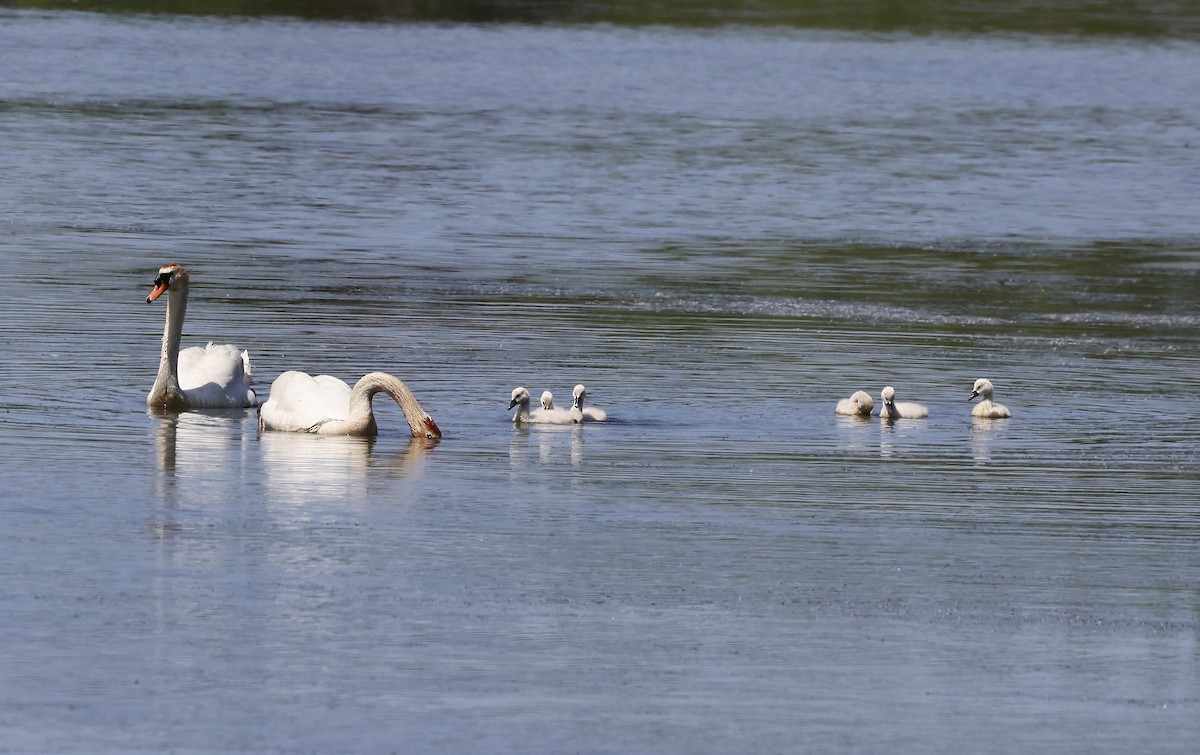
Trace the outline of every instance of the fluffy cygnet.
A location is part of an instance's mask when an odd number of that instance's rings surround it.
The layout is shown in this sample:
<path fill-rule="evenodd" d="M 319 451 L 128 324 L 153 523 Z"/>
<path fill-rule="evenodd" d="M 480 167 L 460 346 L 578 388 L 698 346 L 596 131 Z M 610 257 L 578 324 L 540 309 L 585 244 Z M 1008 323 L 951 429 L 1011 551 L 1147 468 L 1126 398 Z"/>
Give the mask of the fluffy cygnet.
<path fill-rule="evenodd" d="M 867 392 L 859 390 L 855 392 L 847 398 L 844 398 L 838 401 L 835 409 L 835 413 L 840 415 L 861 416 L 869 416 L 872 412 L 874 408 L 874 400 Z"/>
<path fill-rule="evenodd" d="M 922 405 L 910 402 L 895 402 L 894 398 L 895 392 L 893 386 L 885 386 L 880 394 L 884 404 L 880 411 L 880 417 L 886 419 L 905 418 L 910 419 L 927 418 L 929 409 Z"/>
<path fill-rule="evenodd" d="M 968 400 L 972 400 L 980 396 L 982 401 L 974 406 L 972 410 L 972 416 L 980 418 L 1008 418 L 1012 416 L 1010 411 L 1006 406 L 996 403 L 992 399 L 994 388 L 989 379 L 981 378 L 975 381 L 972 391 Z"/>
<path fill-rule="evenodd" d="M 531 396 L 525 387 L 517 387 L 512 391 L 509 409 L 517 407 L 517 411 L 511 419 L 515 423 L 553 424 L 572 424 L 580 421 L 571 411 L 562 409 L 550 409 L 542 408 L 530 411 Z"/>
<path fill-rule="evenodd" d="M 580 412 L 583 420 L 590 421 L 607 421 L 607 412 L 599 407 L 584 407 L 583 402 L 586 395 L 586 389 L 584 385 L 578 383 L 573 390 L 573 401 L 572 412 Z"/>

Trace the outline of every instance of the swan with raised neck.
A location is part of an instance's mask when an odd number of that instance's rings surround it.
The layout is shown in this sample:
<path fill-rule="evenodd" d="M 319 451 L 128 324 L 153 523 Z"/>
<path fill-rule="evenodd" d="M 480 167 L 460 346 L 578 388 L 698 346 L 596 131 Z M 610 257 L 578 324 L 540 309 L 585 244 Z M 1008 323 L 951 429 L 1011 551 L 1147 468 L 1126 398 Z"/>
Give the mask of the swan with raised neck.
<path fill-rule="evenodd" d="M 152 303 L 164 293 L 168 294 L 159 366 L 154 384 L 147 397 L 147 405 L 176 411 L 192 408 L 250 407 L 255 405 L 255 394 L 251 386 L 251 368 L 248 353 L 230 344 L 213 344 L 181 350 L 180 345 L 187 304 L 189 276 L 181 264 L 173 263 L 161 267 L 145 302 Z"/>

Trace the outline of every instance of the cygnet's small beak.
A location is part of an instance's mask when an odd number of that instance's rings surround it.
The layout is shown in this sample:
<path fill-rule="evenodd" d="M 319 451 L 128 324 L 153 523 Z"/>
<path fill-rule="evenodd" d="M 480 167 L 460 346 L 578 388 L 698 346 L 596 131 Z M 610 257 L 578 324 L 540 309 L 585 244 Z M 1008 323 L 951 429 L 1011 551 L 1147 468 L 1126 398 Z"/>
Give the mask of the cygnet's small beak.
<path fill-rule="evenodd" d="M 512 399 L 508 405 L 508 409 L 511 409 L 519 403 L 516 399 Z"/>
<path fill-rule="evenodd" d="M 976 391 L 972 391 L 968 399 L 968 401 L 972 400 L 978 396 L 980 394 Z"/>

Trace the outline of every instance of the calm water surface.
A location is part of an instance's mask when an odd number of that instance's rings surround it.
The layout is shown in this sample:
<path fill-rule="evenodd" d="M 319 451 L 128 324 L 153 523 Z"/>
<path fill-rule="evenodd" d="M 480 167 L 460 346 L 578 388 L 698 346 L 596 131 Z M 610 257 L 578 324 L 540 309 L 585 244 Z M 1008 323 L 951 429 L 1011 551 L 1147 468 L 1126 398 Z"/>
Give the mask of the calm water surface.
<path fill-rule="evenodd" d="M 1193 417 L 1200 359 L 1199 49 L 1194 42 L 1081 37 L 884 35 L 748 29 L 395 25 L 128 17 L 2 11 L 0 15 L 0 460 L 0 579 L 5 641 L 0 657 L 0 750 L 21 752 L 554 751 L 1191 752 L 1200 737 L 1200 435 Z M 164 308 L 143 303 L 158 266 L 183 261 L 194 276 L 184 345 L 216 340 L 250 348 L 261 393 L 286 368 L 355 378 L 378 368 L 404 377 L 447 434 L 437 445 L 412 444 L 396 407 L 380 406 L 376 441 L 257 433 L 254 412 L 147 413 Z M 504 409 L 514 385 L 567 397 L 577 381 L 614 419 L 603 426 L 515 430 Z M 930 419 L 883 424 L 833 416 L 836 398 L 887 384 L 931 409 Z M 1013 420 L 972 421 L 966 396 L 976 377 L 991 377 Z"/>

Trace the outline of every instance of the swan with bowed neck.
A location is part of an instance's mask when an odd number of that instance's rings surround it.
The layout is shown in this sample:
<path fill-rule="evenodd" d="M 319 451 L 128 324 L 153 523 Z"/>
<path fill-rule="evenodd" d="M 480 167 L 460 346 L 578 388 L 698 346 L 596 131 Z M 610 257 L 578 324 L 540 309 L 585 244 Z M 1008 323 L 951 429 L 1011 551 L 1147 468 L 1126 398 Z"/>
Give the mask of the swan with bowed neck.
<path fill-rule="evenodd" d="M 977 397 L 982 397 L 982 401 L 974 406 L 972 410 L 972 416 L 987 419 L 1008 418 L 1012 416 L 1010 411 L 1006 406 L 996 403 L 992 399 L 994 391 L 994 387 L 989 379 L 981 378 L 976 380 L 968 400 L 973 400 Z"/>
<path fill-rule="evenodd" d="M 187 304 L 189 277 L 187 272 L 180 264 L 168 264 L 160 269 L 146 302 L 154 302 L 164 293 L 168 294 L 159 367 L 154 384 L 147 398 L 147 405 L 172 410 L 199 408 L 233 408 L 254 406 L 256 397 L 251 385 L 251 367 L 248 353 L 230 344 L 214 344 L 210 342 L 204 347 L 179 348 Z"/>
<path fill-rule="evenodd" d="M 510 410 L 516 407 L 517 411 L 512 418 L 513 422 L 519 424 L 571 424 L 580 422 L 581 418 L 570 410 L 552 408 L 552 395 L 551 399 L 551 409 L 544 406 L 547 391 L 543 396 L 543 407 L 535 410 L 530 410 L 531 396 L 528 390 L 523 387 L 517 387 L 512 391 L 508 408 Z"/>
<path fill-rule="evenodd" d="M 894 419 L 898 418 L 911 419 L 927 418 L 929 412 L 925 406 L 910 402 L 896 402 L 894 398 L 895 392 L 893 386 L 885 386 L 880 394 L 883 404 L 880 411 L 880 417 L 886 419 Z"/>
<path fill-rule="evenodd" d="M 372 372 L 365 375 L 351 388 L 346 382 L 329 375 L 314 376 L 298 371 L 283 372 L 273 383 L 268 400 L 259 408 L 259 429 L 332 435 L 375 436 L 378 430 L 371 402 L 376 394 L 385 393 L 394 399 L 403 412 L 413 438 L 439 439 L 442 434 L 437 424 L 421 406 L 407 386 L 395 376 L 381 372 Z"/>
<path fill-rule="evenodd" d="M 573 390 L 573 399 L 572 412 L 578 412 L 584 421 L 607 421 L 607 412 L 599 407 L 584 407 L 583 402 L 586 396 L 586 389 L 584 385 L 578 383 Z"/>
<path fill-rule="evenodd" d="M 870 415 L 874 408 L 874 401 L 870 395 L 864 391 L 855 391 L 849 398 L 844 398 L 838 401 L 835 408 L 835 413 L 840 415 L 857 416 L 861 416 L 865 417 Z"/>

